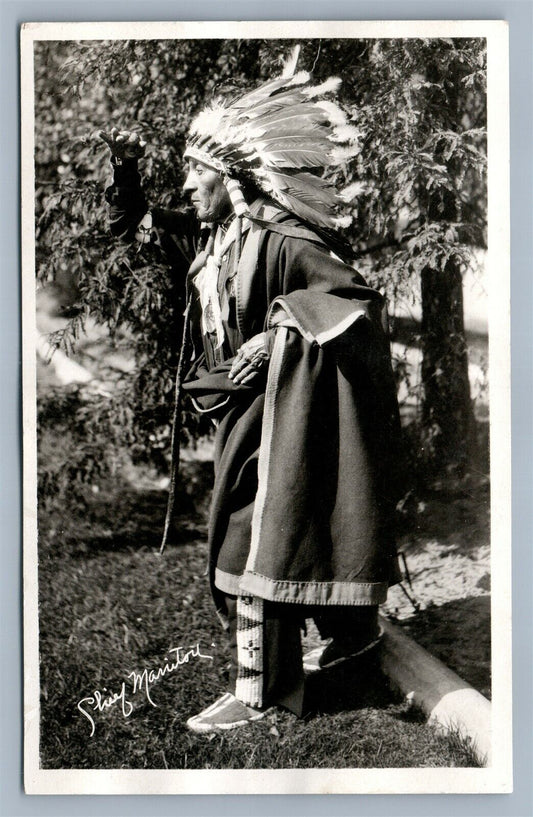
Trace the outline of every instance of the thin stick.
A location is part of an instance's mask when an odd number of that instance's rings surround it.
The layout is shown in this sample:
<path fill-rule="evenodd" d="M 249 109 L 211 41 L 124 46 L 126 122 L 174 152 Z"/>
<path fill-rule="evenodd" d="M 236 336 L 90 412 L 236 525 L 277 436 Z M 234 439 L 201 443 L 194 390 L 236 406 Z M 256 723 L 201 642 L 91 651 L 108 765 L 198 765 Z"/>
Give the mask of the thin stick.
<path fill-rule="evenodd" d="M 174 405 L 172 422 L 171 445 L 171 472 L 166 515 L 163 535 L 159 553 L 162 554 L 167 543 L 170 526 L 174 511 L 180 459 L 180 433 L 181 429 L 180 418 L 183 369 L 186 361 L 188 320 L 192 297 L 192 292 L 189 296 L 184 314 L 184 320 L 181 346 L 179 360 L 176 373 Z"/>

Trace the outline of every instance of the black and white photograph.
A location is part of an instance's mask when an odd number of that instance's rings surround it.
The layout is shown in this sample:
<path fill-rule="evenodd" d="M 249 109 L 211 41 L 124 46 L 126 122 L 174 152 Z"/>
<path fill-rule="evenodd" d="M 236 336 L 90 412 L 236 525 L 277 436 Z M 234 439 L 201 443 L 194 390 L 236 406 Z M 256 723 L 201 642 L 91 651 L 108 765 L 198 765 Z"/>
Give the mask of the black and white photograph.
<path fill-rule="evenodd" d="M 306 793 L 505 792 L 511 790 L 511 688 L 508 105 L 506 24 L 497 22 L 441 23 L 163 23 L 28 24 L 22 28 L 22 123 L 24 399 L 25 783 L 27 793 Z"/>

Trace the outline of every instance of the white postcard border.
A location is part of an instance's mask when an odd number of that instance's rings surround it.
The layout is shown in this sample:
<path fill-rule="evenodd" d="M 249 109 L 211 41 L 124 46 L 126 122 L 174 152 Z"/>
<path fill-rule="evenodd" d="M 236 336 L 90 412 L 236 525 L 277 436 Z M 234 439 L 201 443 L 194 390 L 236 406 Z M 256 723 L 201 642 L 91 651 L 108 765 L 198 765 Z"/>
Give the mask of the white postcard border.
<path fill-rule="evenodd" d="M 511 546 L 510 293 L 508 27 L 504 21 L 385 21 L 255 22 L 131 23 L 26 23 L 21 32 L 22 201 L 23 425 L 24 467 L 24 736 L 25 790 L 31 794 L 200 794 L 411 793 L 500 793 L 512 791 L 511 605 Z M 482 769 L 421 768 L 409 769 L 347 769 L 144 771 L 136 770 L 47 770 L 39 768 L 39 708 L 36 477 L 36 428 L 35 297 L 34 170 L 33 43 L 38 40 L 103 39 L 249 38 L 258 37 L 486 37 L 488 46 L 489 246 L 489 351 L 490 367 L 492 556 L 493 744 L 492 766 Z"/>

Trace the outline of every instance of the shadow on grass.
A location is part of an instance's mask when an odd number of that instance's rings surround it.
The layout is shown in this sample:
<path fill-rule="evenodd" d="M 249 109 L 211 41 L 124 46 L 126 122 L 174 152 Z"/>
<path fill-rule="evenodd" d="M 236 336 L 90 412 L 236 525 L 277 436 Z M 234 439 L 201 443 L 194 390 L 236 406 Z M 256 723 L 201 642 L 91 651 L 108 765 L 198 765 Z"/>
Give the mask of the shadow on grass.
<path fill-rule="evenodd" d="M 414 640 L 442 661 L 486 697 L 491 698 L 491 596 L 478 596 L 453 601 L 437 606 L 432 606 L 401 622 L 402 626 Z"/>
<path fill-rule="evenodd" d="M 120 516 L 111 533 L 100 534 L 96 525 L 93 534 L 85 537 L 83 553 L 102 551 L 116 551 L 130 548 L 147 547 L 153 549 L 159 549 L 162 540 L 168 497 L 168 493 L 163 490 L 140 490 L 125 489 L 119 499 L 121 506 Z M 171 525 L 168 544 L 175 545 L 185 544 L 198 539 L 206 538 L 206 530 L 204 518 L 196 512 L 194 504 L 186 493 L 180 492 L 177 499 L 177 507 Z M 113 508 L 102 508 L 101 518 L 109 518 Z"/>
<path fill-rule="evenodd" d="M 311 719 L 319 715 L 361 710 L 367 708 L 386 709 L 392 704 L 398 703 L 403 699 L 393 691 L 386 676 L 381 672 L 379 654 L 366 658 L 360 658 L 336 668 L 321 671 L 306 679 L 305 708 L 308 713 L 307 717 Z"/>
<path fill-rule="evenodd" d="M 168 489 L 154 488 L 148 479 L 136 480 L 136 472 L 132 470 L 126 477 L 122 475 L 95 492 L 87 489 L 76 503 L 53 501 L 39 507 L 39 548 L 41 558 L 54 557 L 67 550 L 71 556 L 80 558 L 99 553 L 144 548 L 159 550 L 162 538 L 168 501 Z M 184 465 L 177 491 L 168 545 L 182 545 L 197 540 L 205 540 L 207 535 L 206 522 L 213 475 L 212 462 L 188 462 Z"/>
<path fill-rule="evenodd" d="M 449 479 L 442 483 L 438 482 L 418 496 L 414 493 L 408 497 L 398 526 L 400 537 L 400 547 L 408 556 L 424 551 L 429 541 L 436 541 L 443 546 L 447 546 L 447 554 L 459 554 L 463 556 L 474 556 L 479 548 L 490 544 L 490 486 L 488 481 L 483 475 L 470 474 L 463 478 L 455 480 Z"/>

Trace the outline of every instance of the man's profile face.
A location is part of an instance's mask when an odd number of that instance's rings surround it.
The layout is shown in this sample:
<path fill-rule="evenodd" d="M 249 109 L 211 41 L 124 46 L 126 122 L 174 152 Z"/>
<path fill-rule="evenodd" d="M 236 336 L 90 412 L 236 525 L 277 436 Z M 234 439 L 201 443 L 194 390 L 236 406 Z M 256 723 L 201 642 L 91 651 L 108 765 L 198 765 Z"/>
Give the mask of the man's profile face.
<path fill-rule="evenodd" d="M 187 174 L 183 189 L 189 196 L 191 203 L 195 207 L 198 219 L 204 222 L 222 222 L 233 212 L 230 198 L 221 176 L 217 171 L 194 159 L 189 159 L 187 169 Z"/>

